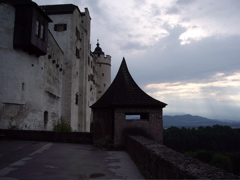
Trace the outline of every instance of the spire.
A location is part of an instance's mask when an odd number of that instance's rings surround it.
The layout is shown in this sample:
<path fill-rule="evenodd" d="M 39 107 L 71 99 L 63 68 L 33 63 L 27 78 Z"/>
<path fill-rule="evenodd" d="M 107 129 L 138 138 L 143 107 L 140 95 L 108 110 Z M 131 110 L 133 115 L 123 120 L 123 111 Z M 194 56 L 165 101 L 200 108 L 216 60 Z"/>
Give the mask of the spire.
<path fill-rule="evenodd" d="M 99 43 L 99 39 L 97 39 L 97 45 L 96 43 L 97 46 L 94 51 L 93 54 L 104 54 L 104 53 L 101 48 Z"/>
<path fill-rule="evenodd" d="M 123 59 L 117 74 L 115 78 L 110 86 L 107 90 L 97 102 L 90 107 L 93 108 L 107 107 L 118 106 L 124 106 L 122 107 L 131 106 L 140 106 L 144 107 L 153 106 L 160 107 L 164 107 L 168 104 L 166 104 L 151 97 L 144 92 L 136 83 L 129 72 L 125 59 L 124 57 Z"/>
<path fill-rule="evenodd" d="M 97 39 L 97 45 L 96 43 L 97 47 L 99 47 L 100 43 L 99 45 L 99 39 Z"/>

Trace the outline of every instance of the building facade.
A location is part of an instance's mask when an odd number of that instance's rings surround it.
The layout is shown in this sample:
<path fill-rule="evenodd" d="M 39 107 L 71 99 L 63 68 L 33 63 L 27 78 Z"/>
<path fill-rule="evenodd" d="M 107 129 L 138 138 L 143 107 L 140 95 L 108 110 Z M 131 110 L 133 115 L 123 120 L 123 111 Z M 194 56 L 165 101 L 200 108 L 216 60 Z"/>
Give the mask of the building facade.
<path fill-rule="evenodd" d="M 73 131 L 90 131 L 90 125 L 92 117 L 92 112 L 90 107 L 103 93 L 107 89 L 111 82 L 110 76 L 111 72 L 111 57 L 104 54 L 99 46 L 99 41 L 95 50 L 91 52 L 90 36 L 91 30 L 91 18 L 87 8 L 82 13 L 77 6 L 71 4 L 40 6 L 30 0 L 26 0 L 18 1 L 0 1 L 0 85 L 0 128 L 7 129 L 11 128 L 33 130 L 52 130 L 57 123 L 64 123 L 70 125 Z"/>
<path fill-rule="evenodd" d="M 128 69 L 125 59 L 123 57 L 123 60 L 116 76 L 109 88 L 107 90 L 91 107 L 93 110 L 93 140 L 96 145 L 112 146 L 116 148 L 123 147 L 125 138 L 124 135 L 127 134 L 142 135 L 147 137 L 151 139 L 160 144 L 164 143 L 163 142 L 163 121 L 162 119 L 163 109 L 167 104 L 157 100 L 146 94 L 136 83 L 132 77 Z"/>

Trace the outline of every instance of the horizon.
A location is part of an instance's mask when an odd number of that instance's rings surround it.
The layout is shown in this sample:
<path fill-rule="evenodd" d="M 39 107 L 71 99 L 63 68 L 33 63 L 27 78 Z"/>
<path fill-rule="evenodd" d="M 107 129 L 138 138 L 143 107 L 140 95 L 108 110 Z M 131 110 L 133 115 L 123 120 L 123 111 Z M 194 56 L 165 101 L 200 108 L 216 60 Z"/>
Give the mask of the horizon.
<path fill-rule="evenodd" d="M 67 4 L 71 3 L 77 5 L 82 12 L 86 6 L 88 8 L 92 19 L 91 24 L 91 48 L 94 49 L 98 38 L 101 47 L 104 52 L 112 56 L 112 72 L 111 76 L 113 81 L 118 70 L 123 57 L 125 57 L 129 70 L 133 78 L 140 87 L 148 94 L 154 98 L 168 104 L 163 111 L 164 114 L 182 113 L 193 114 L 210 118 L 240 121 L 239 117 L 240 103 L 240 64 L 239 60 L 240 56 L 240 26 L 239 22 L 240 14 L 239 10 L 240 6 L 240 1 L 236 0 L 221 1 L 215 0 L 190 1 L 176 0 L 150 1 L 140 0 L 127 0 L 119 2 L 102 0 L 94 0 L 90 1 L 84 0 L 80 1 L 70 0 L 32 0 L 39 5 L 60 4 Z"/>

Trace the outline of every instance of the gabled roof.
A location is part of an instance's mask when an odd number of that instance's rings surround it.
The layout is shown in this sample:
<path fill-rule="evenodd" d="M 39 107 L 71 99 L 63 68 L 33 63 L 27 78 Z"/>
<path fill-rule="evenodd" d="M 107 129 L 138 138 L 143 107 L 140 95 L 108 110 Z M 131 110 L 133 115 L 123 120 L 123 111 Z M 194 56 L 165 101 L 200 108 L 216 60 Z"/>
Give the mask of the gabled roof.
<path fill-rule="evenodd" d="M 128 70 L 126 62 L 124 57 L 118 72 L 114 80 L 110 86 L 107 90 L 98 101 L 91 106 L 91 108 L 95 109 L 96 108 L 119 107 L 146 107 L 151 106 L 160 107 L 164 107 L 168 104 L 166 104 L 155 99 L 145 93 L 136 83 L 130 74 Z"/>
<path fill-rule="evenodd" d="M 71 4 L 61 4 L 59 5 L 47 5 L 41 6 L 41 7 L 45 13 L 49 15 L 58 14 L 72 14 L 75 9 L 77 9 L 81 15 L 81 13 L 78 7 L 78 6 Z"/>

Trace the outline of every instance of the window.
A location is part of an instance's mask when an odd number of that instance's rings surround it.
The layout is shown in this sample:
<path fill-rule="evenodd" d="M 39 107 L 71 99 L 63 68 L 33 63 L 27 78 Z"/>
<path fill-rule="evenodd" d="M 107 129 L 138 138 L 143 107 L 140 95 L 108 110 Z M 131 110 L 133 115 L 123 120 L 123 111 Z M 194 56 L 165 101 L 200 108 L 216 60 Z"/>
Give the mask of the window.
<path fill-rule="evenodd" d="M 80 40 L 80 33 L 77 27 L 76 28 L 76 34 L 77 40 Z"/>
<path fill-rule="evenodd" d="M 75 104 L 78 105 L 78 93 L 76 93 L 75 96 Z"/>
<path fill-rule="evenodd" d="M 54 31 L 58 31 L 58 32 L 67 30 L 67 24 L 55 24 L 54 27 Z"/>
<path fill-rule="evenodd" d="M 46 128 L 48 121 L 48 111 L 45 111 L 44 114 L 44 127 Z"/>
<path fill-rule="evenodd" d="M 40 37 L 43 41 L 44 39 L 44 34 L 45 28 L 43 24 L 41 24 L 40 29 Z"/>
<path fill-rule="evenodd" d="M 22 91 L 26 90 L 25 89 L 25 83 L 22 83 Z"/>
<path fill-rule="evenodd" d="M 36 20 L 35 31 L 35 35 L 39 37 L 43 40 L 44 40 L 44 37 L 45 33 L 44 35 L 45 27 L 43 24 L 41 24 L 39 20 Z"/>
<path fill-rule="evenodd" d="M 40 24 L 39 20 L 36 20 L 35 33 L 35 35 L 39 36 L 39 32 Z"/>
<path fill-rule="evenodd" d="M 149 116 L 148 113 L 126 113 L 125 115 L 125 119 L 128 120 L 148 120 Z"/>
<path fill-rule="evenodd" d="M 76 46 L 76 57 L 79 58 L 80 58 L 80 51 Z"/>
<path fill-rule="evenodd" d="M 102 76 L 104 76 L 104 73 L 102 73 Z"/>

